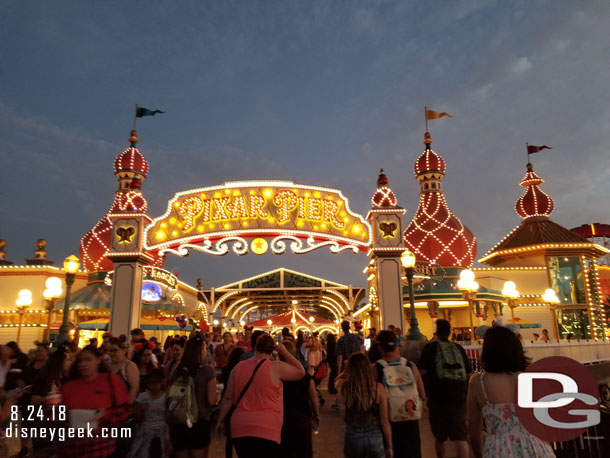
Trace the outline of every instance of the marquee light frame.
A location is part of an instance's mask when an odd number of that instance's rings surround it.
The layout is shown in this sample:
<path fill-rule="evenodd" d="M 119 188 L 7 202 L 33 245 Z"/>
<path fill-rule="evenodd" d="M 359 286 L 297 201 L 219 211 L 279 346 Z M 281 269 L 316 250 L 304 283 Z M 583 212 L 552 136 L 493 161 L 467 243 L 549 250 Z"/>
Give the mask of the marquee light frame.
<path fill-rule="evenodd" d="M 226 255 L 231 251 L 239 255 L 246 255 L 251 249 L 248 240 L 259 237 L 271 239 L 269 245 L 273 254 L 282 254 L 290 250 L 296 254 L 304 254 L 326 246 L 334 253 L 350 250 L 355 253 L 361 251 L 368 253 L 372 244 L 372 232 L 369 222 L 361 215 L 349 209 L 349 201 L 340 190 L 323 187 L 299 184 L 291 181 L 271 180 L 226 182 L 220 185 L 193 189 L 176 193 L 168 203 L 166 213 L 152 220 L 144 229 L 144 249 L 149 250 L 158 250 L 160 255 L 171 253 L 181 256 L 187 256 L 191 249 L 218 256 Z M 242 213 L 246 211 L 244 204 L 247 198 L 254 198 L 257 203 L 252 217 L 252 206 L 246 217 Z M 241 228 L 219 230 L 218 226 L 230 227 L 234 221 L 245 222 Z M 309 229 L 299 229 L 298 223 L 303 222 L 310 225 Z M 193 205 L 193 199 L 201 201 L 207 205 Z M 264 190 L 263 194 L 256 194 L 253 189 Z M 359 233 L 358 237 L 350 236 L 350 232 Z M 183 203 L 187 208 L 180 213 Z M 257 227 L 262 221 L 266 227 Z M 236 217 L 239 205 L 240 216 Z M 209 232 L 205 231 L 211 227 L 215 228 Z M 310 209 L 315 204 L 315 210 Z"/>

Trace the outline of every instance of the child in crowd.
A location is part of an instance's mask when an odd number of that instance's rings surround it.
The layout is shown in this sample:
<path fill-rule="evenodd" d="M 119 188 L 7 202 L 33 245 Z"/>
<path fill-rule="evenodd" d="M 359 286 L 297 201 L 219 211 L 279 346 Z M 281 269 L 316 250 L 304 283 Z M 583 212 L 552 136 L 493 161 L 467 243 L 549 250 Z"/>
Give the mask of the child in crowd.
<path fill-rule="evenodd" d="M 135 400 L 134 410 L 134 414 L 139 423 L 132 447 L 128 456 L 131 458 L 136 457 L 149 458 L 166 456 L 167 449 L 166 432 L 166 422 L 165 415 L 167 380 L 164 369 L 156 368 L 146 375 L 146 384 L 148 389 L 137 396 Z"/>

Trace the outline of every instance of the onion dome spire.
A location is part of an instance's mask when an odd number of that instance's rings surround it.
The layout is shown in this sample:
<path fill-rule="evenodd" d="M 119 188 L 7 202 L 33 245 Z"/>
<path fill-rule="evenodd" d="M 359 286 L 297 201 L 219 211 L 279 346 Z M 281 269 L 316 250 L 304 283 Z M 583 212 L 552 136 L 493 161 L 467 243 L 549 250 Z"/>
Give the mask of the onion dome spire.
<path fill-rule="evenodd" d="M 476 239 L 470 230 L 453 214 L 446 201 L 441 185 L 447 168 L 444 159 L 431 148 L 432 141 L 429 132 L 425 132 L 424 140 L 425 150 L 416 161 L 414 167 L 415 175 L 421 186 L 420 198 L 417 210 L 412 220 L 404 232 L 404 237 L 407 248 L 416 254 L 418 259 L 446 267 L 470 267 L 474 261 L 476 253 Z"/>
<path fill-rule="evenodd" d="M 132 129 L 129 140 L 131 146 L 117 156 L 114 162 L 114 173 L 118 180 L 119 186 L 112 204 L 107 212 L 83 237 L 80 244 L 80 256 L 84 270 L 90 271 L 109 271 L 113 269 L 113 262 L 106 257 L 110 247 L 112 224 L 109 215 L 115 213 L 136 212 L 144 214 L 147 210 L 147 203 L 142 193 L 142 181 L 146 178 L 149 168 L 147 161 L 136 147 L 138 142 L 137 131 Z M 155 254 L 154 266 L 162 266 L 163 259 Z"/>
<path fill-rule="evenodd" d="M 515 204 L 516 211 L 523 219 L 535 216 L 549 216 L 552 212 L 554 208 L 554 203 L 550 196 L 543 192 L 538 186 L 545 181 L 534 172 L 532 164 L 528 162 L 527 167 L 527 171 L 524 177 L 519 184 L 526 189 Z"/>
<path fill-rule="evenodd" d="M 149 168 L 148 163 L 144 157 L 135 146 L 138 142 L 137 131 L 132 129 L 129 141 L 131 146 L 117 156 L 114 162 L 114 173 L 119 180 L 119 189 L 128 189 L 131 181 L 134 177 L 142 180 L 146 178 Z"/>
<path fill-rule="evenodd" d="M 374 208 L 387 207 L 393 207 L 397 205 L 397 199 L 395 195 L 389 186 L 389 180 L 385 174 L 384 170 L 381 168 L 377 182 L 377 190 L 374 195 L 372 199 L 372 204 Z"/>

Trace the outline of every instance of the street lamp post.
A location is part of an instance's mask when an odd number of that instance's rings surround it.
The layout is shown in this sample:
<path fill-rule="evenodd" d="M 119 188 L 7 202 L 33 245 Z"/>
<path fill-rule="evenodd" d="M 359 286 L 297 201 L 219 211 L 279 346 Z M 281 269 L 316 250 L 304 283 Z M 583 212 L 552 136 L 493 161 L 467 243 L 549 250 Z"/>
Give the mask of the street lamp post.
<path fill-rule="evenodd" d="M 416 259 L 414 254 L 407 249 L 403 253 L 401 256 L 401 263 L 404 268 L 408 283 L 410 308 L 410 327 L 406 339 L 412 341 L 420 341 L 426 339 L 419 329 L 416 314 L 413 286 L 414 267 Z"/>
<path fill-rule="evenodd" d="M 69 255 L 64 261 L 64 269 L 66 273 L 66 292 L 63 310 L 62 324 L 59 329 L 59 333 L 55 342 L 58 346 L 69 340 L 69 331 L 68 320 L 70 300 L 71 290 L 73 284 L 75 280 L 75 275 L 80 267 L 79 259 L 74 255 Z"/>
<path fill-rule="evenodd" d="M 507 281 L 504 283 L 504 287 L 502 291 L 502 295 L 506 298 L 508 305 L 511 311 L 511 318 L 513 325 L 515 322 L 514 309 L 517 304 L 517 300 L 519 297 L 519 293 L 516 289 L 516 284 L 511 281 Z"/>
<path fill-rule="evenodd" d="M 542 297 L 544 301 L 549 304 L 550 309 L 552 317 L 552 322 L 555 339 L 559 342 L 559 334 L 557 318 L 556 313 L 556 306 L 560 301 L 556 294 L 554 290 L 548 287 Z"/>
<path fill-rule="evenodd" d="M 46 280 L 45 284 L 46 288 L 43 293 L 45 299 L 47 304 L 47 310 L 48 314 L 47 321 L 47 327 L 44 333 L 44 340 L 50 341 L 50 328 L 52 320 L 52 314 L 54 307 L 56 299 L 60 297 L 63 292 L 62 289 L 62 284 L 61 280 L 57 277 L 51 277 Z"/>
<path fill-rule="evenodd" d="M 19 319 L 16 341 L 18 345 L 20 342 L 21 330 L 23 322 L 23 318 L 26 308 L 32 304 L 32 291 L 25 289 L 19 291 L 18 296 L 16 303 L 17 309 L 18 309 Z"/>
<path fill-rule="evenodd" d="M 470 325 L 470 341 L 474 342 L 474 325 L 472 315 L 472 307 L 476 299 L 476 295 L 480 285 L 474 280 L 475 276 L 474 272 L 468 269 L 466 269 L 460 272 L 460 279 L 457 284 L 458 288 L 461 292 L 464 300 L 468 301 L 468 306 Z"/>

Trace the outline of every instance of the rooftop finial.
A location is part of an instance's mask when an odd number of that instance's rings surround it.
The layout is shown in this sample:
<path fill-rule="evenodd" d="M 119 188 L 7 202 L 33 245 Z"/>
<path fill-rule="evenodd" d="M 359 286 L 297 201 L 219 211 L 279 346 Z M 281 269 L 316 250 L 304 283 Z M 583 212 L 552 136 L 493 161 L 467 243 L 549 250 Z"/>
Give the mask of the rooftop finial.
<path fill-rule="evenodd" d="M 430 145 L 433 143 L 431 139 L 431 135 L 429 132 L 425 132 L 424 137 L 424 145 L 426 145 L 426 149 L 430 149 Z"/>
<path fill-rule="evenodd" d="M 379 178 L 378 176 L 377 184 L 378 188 L 388 186 L 389 182 L 389 180 L 385 174 L 384 169 L 380 169 Z"/>
<path fill-rule="evenodd" d="M 134 147 L 135 147 L 138 142 L 137 132 L 134 128 L 134 130 L 131 130 L 130 135 L 129 141 L 131 145 L 129 146 Z"/>

